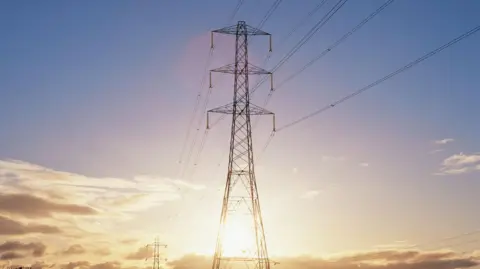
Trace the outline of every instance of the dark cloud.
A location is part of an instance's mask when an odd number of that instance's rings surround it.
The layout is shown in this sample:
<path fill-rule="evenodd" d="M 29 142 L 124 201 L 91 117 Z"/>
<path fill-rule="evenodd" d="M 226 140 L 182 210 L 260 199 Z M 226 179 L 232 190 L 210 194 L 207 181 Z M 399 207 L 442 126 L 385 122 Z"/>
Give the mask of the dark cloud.
<path fill-rule="evenodd" d="M 104 263 L 97 264 L 90 266 L 90 268 L 88 269 L 120 269 L 122 268 L 121 263 L 117 262 L 106 262 Z"/>
<path fill-rule="evenodd" d="M 139 239 L 126 239 L 119 241 L 123 244 L 133 244 L 139 241 L 137 240 Z"/>
<path fill-rule="evenodd" d="M 17 221 L 12 220 L 2 216 L 0 216 L 0 235 L 21 235 L 31 233 L 37 233 L 50 234 L 61 233 L 61 231 L 58 227 L 46 225 L 42 225 L 29 223 L 30 224 L 25 225 Z"/>
<path fill-rule="evenodd" d="M 25 257 L 27 253 L 35 257 L 40 257 L 44 255 L 46 248 L 46 246 L 40 242 L 24 243 L 16 241 L 7 241 L 0 245 L 0 252 L 2 255 L 2 257 L 7 256 L 16 257 L 9 259 L 21 258 Z M 8 259 L 10 258 L 5 258 Z"/>
<path fill-rule="evenodd" d="M 142 247 L 137 250 L 137 251 L 126 256 L 126 259 L 131 260 L 143 260 L 148 258 L 152 256 L 152 252 L 149 248 L 145 247 Z"/>
<path fill-rule="evenodd" d="M 428 260 L 420 261 L 398 260 L 393 261 L 377 260 L 370 260 L 351 262 L 342 262 L 338 261 L 336 262 L 312 259 L 303 263 L 301 267 L 308 269 L 324 268 L 327 269 L 354 269 L 360 267 L 363 269 L 445 269 L 468 268 L 476 266 L 478 262 L 470 258 L 460 258 L 456 259 L 450 259 Z M 279 260 L 282 264 L 278 266 L 279 269 L 284 268 L 294 268 L 298 264 L 293 260 L 287 261 Z"/>
<path fill-rule="evenodd" d="M 12 251 L 8 251 L 10 252 L 6 252 L 0 255 L 0 260 L 10 260 L 23 258 L 26 256 L 19 253 Z"/>
<path fill-rule="evenodd" d="M 453 258 L 457 255 L 453 252 L 449 251 L 425 252 L 421 252 L 414 250 L 407 250 L 403 251 L 393 250 L 381 250 L 383 251 L 367 252 L 362 252 L 350 254 L 351 255 L 345 254 L 337 259 L 331 259 L 338 262 L 351 263 L 355 262 L 370 261 L 383 261 L 387 262 L 392 261 L 418 261 L 435 260 L 449 258 Z"/>
<path fill-rule="evenodd" d="M 35 263 L 31 265 L 32 269 L 46 269 L 55 267 L 56 264 L 50 264 L 46 263 L 43 261 L 39 261 L 35 262 Z"/>
<path fill-rule="evenodd" d="M 98 213 L 90 207 L 72 204 L 64 204 L 56 203 L 46 200 L 45 199 L 27 194 L 0 194 L 0 211 L 32 218 L 41 217 L 50 217 L 54 213 L 62 213 L 78 215 L 92 215 Z"/>
<path fill-rule="evenodd" d="M 95 264 L 91 264 L 90 262 L 86 261 L 79 261 L 75 262 L 71 262 L 67 264 L 60 265 L 60 269 L 141 269 L 138 267 L 123 267 L 121 263 L 117 261 L 106 262 Z"/>
<path fill-rule="evenodd" d="M 275 266 L 275 269 L 296 269 L 300 268 L 305 269 L 371 269 L 458 269 L 474 267 L 480 265 L 480 261 L 474 258 L 460 256 L 452 252 L 430 252 L 390 250 L 388 251 L 377 251 L 357 253 L 358 254 L 339 255 L 326 259 L 310 257 L 280 258 L 274 260 L 280 263 Z M 211 268 L 212 262 L 212 258 L 198 255 L 186 255 L 180 259 L 167 263 L 173 269 L 207 269 Z M 238 268 L 234 263 L 230 263 L 232 269 L 244 268 L 244 263 L 238 263 Z"/>
<path fill-rule="evenodd" d="M 84 247 L 78 244 L 75 244 L 69 247 L 69 248 L 62 252 L 62 254 L 67 255 L 78 255 L 86 253 L 86 251 Z"/>
<path fill-rule="evenodd" d="M 64 264 L 59 267 L 62 269 L 85 269 L 89 267 L 90 265 L 91 264 L 87 261 L 78 261 L 76 262 L 69 262 L 68 264 Z"/>
<path fill-rule="evenodd" d="M 167 264 L 173 269 L 206 269 L 211 268 L 212 264 L 212 258 L 210 257 L 192 254 L 188 254 L 177 260 L 172 261 Z"/>

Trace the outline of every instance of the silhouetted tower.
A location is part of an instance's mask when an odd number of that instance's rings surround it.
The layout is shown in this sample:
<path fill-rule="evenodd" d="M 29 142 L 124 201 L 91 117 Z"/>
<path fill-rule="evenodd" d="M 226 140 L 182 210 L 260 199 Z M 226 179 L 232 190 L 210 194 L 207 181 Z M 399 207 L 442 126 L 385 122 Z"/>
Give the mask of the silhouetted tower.
<path fill-rule="evenodd" d="M 250 103 L 249 82 L 249 75 L 271 75 L 271 73 L 248 63 L 248 37 L 256 35 L 266 35 L 270 37 L 270 51 L 271 49 L 271 36 L 267 33 L 249 26 L 242 20 L 236 25 L 212 31 L 212 48 L 213 46 L 213 33 L 235 35 L 236 40 L 235 63 L 211 70 L 211 72 L 229 73 L 234 75 L 234 81 L 233 102 L 221 107 L 209 110 L 207 114 L 207 129 L 208 127 L 208 113 L 232 114 L 230 149 L 227 178 L 225 188 L 219 228 L 212 269 L 238 268 L 239 265 L 257 269 L 269 269 L 270 265 L 265 238 L 264 228 L 262 219 L 255 175 L 251 128 L 251 115 L 273 115 L 273 113 Z"/>
<path fill-rule="evenodd" d="M 160 237 L 156 237 L 153 244 L 149 244 L 148 243 L 147 248 L 150 246 L 153 246 L 153 265 L 152 269 L 160 269 L 160 247 L 168 248 L 166 244 L 161 244 L 159 238 Z M 162 261 L 166 261 L 168 259 L 163 258 Z"/>

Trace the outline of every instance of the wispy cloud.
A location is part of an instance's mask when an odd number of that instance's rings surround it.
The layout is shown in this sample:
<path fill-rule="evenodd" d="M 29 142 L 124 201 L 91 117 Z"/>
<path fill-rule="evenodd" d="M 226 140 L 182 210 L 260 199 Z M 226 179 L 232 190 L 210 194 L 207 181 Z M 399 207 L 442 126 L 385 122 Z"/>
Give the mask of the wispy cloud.
<path fill-rule="evenodd" d="M 72 245 L 65 250 L 60 253 L 63 255 L 77 255 L 84 254 L 86 253 L 86 249 L 81 245 L 79 244 L 75 244 L 73 245 Z"/>
<path fill-rule="evenodd" d="M 44 255 L 47 248 L 45 244 L 39 242 L 25 243 L 17 241 L 7 241 L 0 245 L 0 260 L 7 260 L 23 258 L 32 255 L 30 256 L 36 257 L 40 257 Z"/>
<path fill-rule="evenodd" d="M 65 213 L 77 215 L 92 215 L 98 213 L 93 208 L 86 206 L 71 204 L 62 204 L 49 201 L 45 199 L 26 194 L 0 194 L 0 213 L 9 213 L 15 215 L 19 215 L 32 218 L 43 217 L 51 217 L 52 213 Z"/>
<path fill-rule="evenodd" d="M 313 199 L 321 193 L 317 190 L 311 190 L 309 191 L 308 191 L 301 195 L 301 198 L 304 199 Z"/>
<path fill-rule="evenodd" d="M 436 175 L 454 175 L 463 174 L 475 171 L 480 171 L 480 153 L 476 153 L 470 154 L 459 153 L 451 156 L 445 159 L 442 163 L 440 170 Z"/>
<path fill-rule="evenodd" d="M 281 268 L 288 269 L 304 268 L 311 269 L 317 268 L 336 269 L 354 269 L 358 268 L 371 269 L 436 269 L 440 268 L 445 269 L 451 269 L 472 268 L 479 265 L 479 260 L 470 253 L 463 255 L 450 251 L 431 251 L 427 252 L 416 250 L 408 250 L 391 249 L 385 250 L 358 252 L 338 254 L 323 258 L 306 256 L 285 258 L 280 257 L 274 260 L 279 261 Z M 211 257 L 190 254 L 168 263 L 169 267 L 173 269 L 208 269 L 211 262 Z M 233 266 L 232 269 L 238 269 L 239 267 Z"/>
<path fill-rule="evenodd" d="M 444 145 L 448 143 L 450 143 L 456 141 L 452 138 L 444 138 L 446 139 L 434 140 L 433 143 L 439 145 Z"/>
<path fill-rule="evenodd" d="M 172 179 L 149 175 L 137 176 L 130 179 L 118 178 L 96 178 L 68 172 L 58 171 L 37 165 L 15 160 L 2 160 L 0 164 L 0 213 L 3 217 L 0 222 L 1 227 L 10 234 L 47 234 L 58 233 L 62 236 L 81 236 L 86 233 L 104 233 L 117 226 L 119 221 L 131 220 L 137 213 L 173 200 L 181 199 L 180 192 L 183 189 L 201 190 L 204 186 L 190 183 L 177 179 Z M 31 223 L 28 219 L 42 220 L 41 223 Z"/>
<path fill-rule="evenodd" d="M 62 232 L 58 227 L 47 225 L 36 223 L 31 223 L 25 224 L 15 220 L 13 220 L 3 216 L 0 216 L 0 235 L 7 235 L 11 236 L 16 235 L 22 235 L 34 233 L 39 234 L 57 234 Z"/>
<path fill-rule="evenodd" d="M 446 166 L 452 167 L 456 167 L 478 163 L 480 162 L 480 153 L 476 153 L 468 155 L 463 153 L 459 153 L 449 157 L 443 161 L 443 165 Z"/>
<path fill-rule="evenodd" d="M 359 164 L 361 167 L 366 167 L 364 168 L 369 167 L 369 163 L 363 162 Z"/>
<path fill-rule="evenodd" d="M 434 154 L 444 151 L 444 149 L 436 149 L 434 150 L 433 150 L 428 153 L 433 154 Z"/>

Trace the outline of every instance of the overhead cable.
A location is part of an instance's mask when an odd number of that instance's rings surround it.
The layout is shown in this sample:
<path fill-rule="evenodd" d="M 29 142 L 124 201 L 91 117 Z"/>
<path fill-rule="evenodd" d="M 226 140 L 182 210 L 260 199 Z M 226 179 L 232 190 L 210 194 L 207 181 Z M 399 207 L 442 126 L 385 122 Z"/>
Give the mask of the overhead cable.
<path fill-rule="evenodd" d="M 421 57 L 413 61 L 391 73 L 360 89 L 326 106 L 319 109 L 296 120 L 290 123 L 284 125 L 278 128 L 277 131 L 281 131 L 287 128 L 289 128 L 302 122 L 338 105 L 378 85 L 411 68 L 433 56 L 447 48 L 472 35 L 480 31 L 480 26 L 477 26 L 452 40 L 445 44 L 433 50 Z"/>

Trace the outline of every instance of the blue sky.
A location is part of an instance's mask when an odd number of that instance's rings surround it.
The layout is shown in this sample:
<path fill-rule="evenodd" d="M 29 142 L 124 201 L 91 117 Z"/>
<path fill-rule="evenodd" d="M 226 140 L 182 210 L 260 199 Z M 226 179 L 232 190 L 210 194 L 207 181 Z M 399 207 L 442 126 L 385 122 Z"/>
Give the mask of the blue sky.
<path fill-rule="evenodd" d="M 144 174 L 177 179 L 180 153 L 197 92 L 207 90 L 200 87 L 210 42 L 208 31 L 242 20 L 255 27 L 274 1 L 247 0 L 233 21 L 227 21 L 237 1 L 38 1 L 5 1 L 0 4 L 0 127 L 0 160 L 12 159 L 95 178 L 130 178 Z M 316 117 L 278 133 L 257 164 L 260 193 L 267 217 L 267 224 L 283 221 L 285 228 L 272 228 L 272 238 L 282 234 L 287 237 L 295 251 L 287 247 L 275 249 L 279 254 L 333 252 L 360 248 L 397 241 L 421 242 L 474 230 L 480 226 L 480 219 L 477 213 L 480 169 L 452 175 L 435 176 L 449 157 L 470 158 L 469 166 L 474 167 L 480 148 L 479 100 L 480 34 L 476 34 L 402 74 Z M 479 1 L 397 0 L 340 46 L 276 92 L 267 108 L 277 114 L 277 125 L 281 126 L 330 103 L 384 76 L 478 25 Z M 152 215 L 170 215 L 178 209 L 196 216 L 211 209 L 216 223 L 220 202 L 216 189 L 225 179 L 229 121 L 225 119 L 211 131 L 195 172 L 179 180 L 207 186 L 207 192 L 217 193 L 216 200 L 201 199 L 209 194 L 196 194 L 185 201 L 156 207 L 137 215 L 142 220 L 152 220 Z M 350 1 L 296 54 L 275 75 L 275 82 L 279 83 L 321 52 L 385 1 Z M 326 11 L 326 6 L 278 48 L 278 42 L 319 2 L 284 0 L 262 29 L 273 35 L 273 53 L 267 69 L 277 63 Z M 215 76 L 213 92 L 208 107 L 214 107 L 230 102 L 231 96 L 230 77 Z M 231 40 L 216 36 L 212 68 L 229 63 L 233 60 Z M 250 54 L 252 62 L 260 66 L 268 50 L 267 38 L 257 37 Z M 255 133 L 255 151 L 259 153 L 269 134 L 270 120 L 263 119 Z M 266 84 L 255 94 L 254 103 L 261 105 L 269 90 Z M 181 229 L 182 225 L 154 227 L 146 222 L 136 229 Z M 319 191 L 312 200 L 299 198 L 308 191 Z M 306 231 L 325 241 L 317 246 Z M 442 145 L 433 142 L 448 138 L 454 140 Z M 204 205 L 197 210 L 187 207 L 198 203 Z M 280 239 L 272 239 L 274 245 L 281 245 Z M 123 226 L 132 227 L 133 220 Z M 281 203 L 283 210 L 274 210 Z M 296 219 L 303 227 L 295 226 Z"/>

